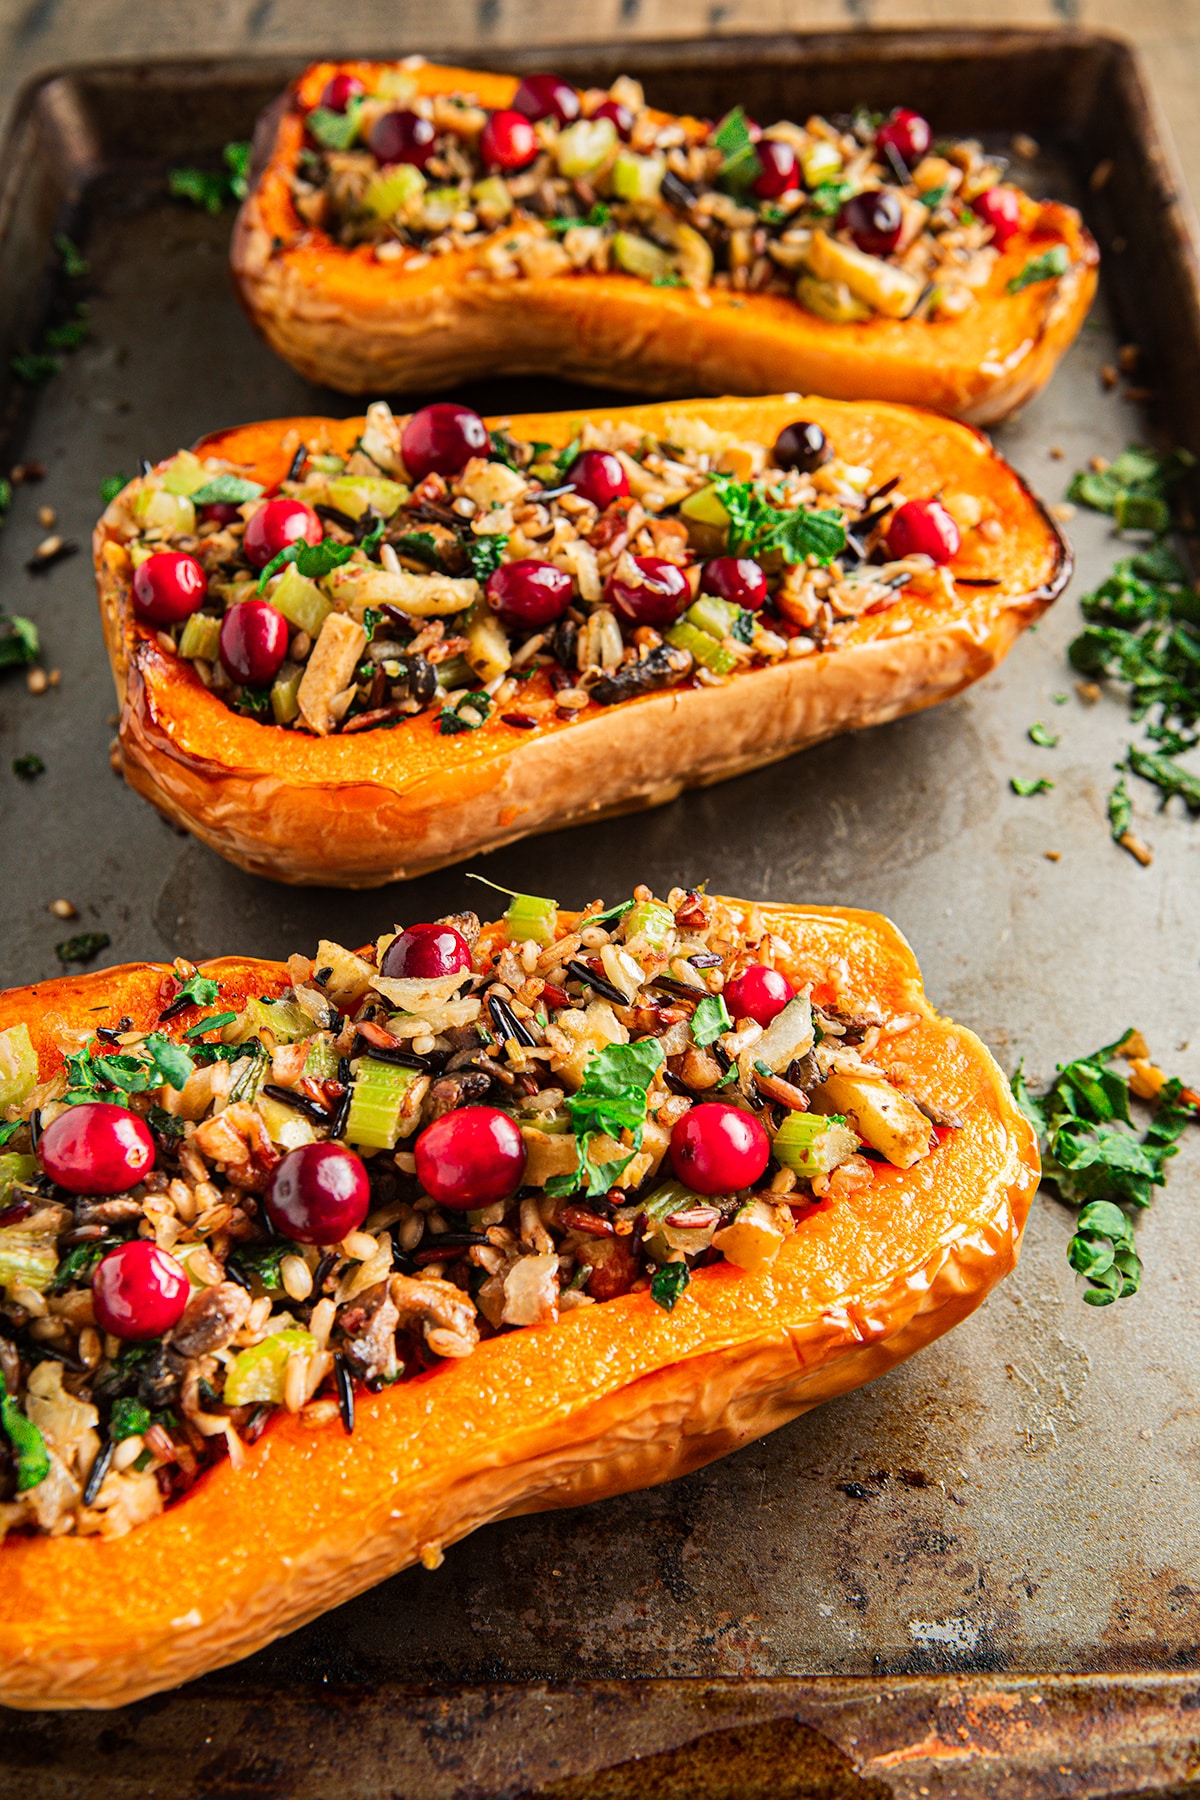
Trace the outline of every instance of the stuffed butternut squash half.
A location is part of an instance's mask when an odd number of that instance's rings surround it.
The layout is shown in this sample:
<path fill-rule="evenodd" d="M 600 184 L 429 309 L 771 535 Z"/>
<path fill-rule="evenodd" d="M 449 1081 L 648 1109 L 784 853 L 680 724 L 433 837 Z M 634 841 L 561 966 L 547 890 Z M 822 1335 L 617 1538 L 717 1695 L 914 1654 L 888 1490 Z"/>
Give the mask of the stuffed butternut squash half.
<path fill-rule="evenodd" d="M 19 1707 L 115 1706 L 232 1661 L 416 1560 L 435 1570 L 447 1545 L 491 1519 L 600 1498 L 682 1475 L 885 1371 L 965 1317 L 1012 1267 L 1039 1172 L 1035 1138 L 984 1045 L 927 1004 L 912 951 L 889 921 L 870 913 L 724 900 L 678 887 L 661 900 L 642 886 L 621 903 L 565 914 L 548 898 L 515 894 L 502 920 L 484 927 L 472 912 L 408 926 L 354 952 L 330 940 L 286 963 L 137 964 L 6 992 L 0 1010 L 0 1702 Z"/>
<path fill-rule="evenodd" d="M 788 388 L 840 397 L 920 402 L 980 424 L 994 423 L 1038 392 L 1079 330 L 1096 287 L 1097 248 L 1072 207 L 1030 198 L 1005 179 L 1003 164 L 972 140 L 934 145 L 929 124 L 915 112 L 759 126 L 736 107 L 717 123 L 653 111 L 633 80 L 582 93 L 549 74 L 518 78 L 413 62 L 315 65 L 260 122 L 252 182 L 234 231 L 233 272 L 248 312 L 275 350 L 307 377 L 351 393 L 425 391 L 486 374 L 553 374 L 648 392 L 769 393 Z"/>
<path fill-rule="evenodd" d="M 824 737 L 934 704 L 988 672 L 1067 581 L 1070 557 L 1057 527 L 985 440 L 969 428 L 914 408 L 791 398 L 636 407 L 618 416 L 556 414 L 492 422 L 449 402 L 398 419 L 380 402 L 361 420 L 283 420 L 225 432 L 161 464 L 127 486 L 99 521 L 95 552 L 104 630 L 121 700 L 120 737 L 127 780 L 169 815 L 240 866 L 287 881 L 366 886 L 416 874 L 532 832 L 653 803 L 784 756 Z"/>

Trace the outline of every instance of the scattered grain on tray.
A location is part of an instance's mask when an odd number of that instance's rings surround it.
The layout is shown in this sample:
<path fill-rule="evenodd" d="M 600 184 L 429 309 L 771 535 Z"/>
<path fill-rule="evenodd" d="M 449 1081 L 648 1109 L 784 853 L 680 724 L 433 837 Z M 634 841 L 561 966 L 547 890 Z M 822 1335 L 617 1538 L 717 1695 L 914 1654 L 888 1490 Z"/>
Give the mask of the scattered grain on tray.
<path fill-rule="evenodd" d="M 1051 458 L 1055 460 L 1059 460 L 1063 459 L 1065 452 L 1061 446 L 1054 445 L 1049 448 L 1048 453 Z"/>
<path fill-rule="evenodd" d="M 1075 517 L 1076 509 L 1074 505 L 1068 502 L 1063 502 L 1051 506 L 1049 510 L 1054 518 L 1062 523 L 1067 523 Z"/>
<path fill-rule="evenodd" d="M 1110 391 L 1118 385 L 1119 379 L 1119 372 L 1115 364 L 1107 363 L 1101 366 L 1100 375 L 1101 383 L 1106 391 Z"/>
<path fill-rule="evenodd" d="M 1037 141 L 1026 133 L 1016 133 L 1012 139 L 1012 148 L 1015 155 L 1026 161 L 1034 161 L 1040 153 L 1040 147 Z"/>
<path fill-rule="evenodd" d="M 1143 867 L 1149 866 L 1153 860 L 1153 855 L 1149 846 L 1135 833 L 1131 830 L 1125 830 L 1118 840 L 1119 844 Z"/>
<path fill-rule="evenodd" d="M 49 685 L 47 672 L 38 666 L 29 670 L 26 676 L 26 683 L 27 691 L 32 695 L 40 695 L 44 693 Z"/>
<path fill-rule="evenodd" d="M 1043 853 L 1046 860 L 1057 864 L 1061 859 L 1061 852 L 1054 850 L 1048 850 Z"/>
<path fill-rule="evenodd" d="M 1118 348 L 1118 364 L 1122 372 L 1127 375 L 1132 374 L 1137 368 L 1140 357 L 1140 346 L 1135 343 L 1127 343 Z"/>
<path fill-rule="evenodd" d="M 1089 186 L 1093 192 L 1099 192 L 1106 186 L 1112 175 L 1115 166 L 1113 159 L 1104 159 L 1094 167 L 1090 177 Z"/>
<path fill-rule="evenodd" d="M 1096 473 L 1103 473 L 1107 471 L 1110 465 L 1108 459 L 1100 455 L 1096 455 L 1089 458 L 1088 465 L 1091 470 Z"/>
<path fill-rule="evenodd" d="M 123 775 L 123 766 L 120 742 L 118 738 L 110 739 L 109 751 L 109 760 L 110 768 L 115 775 L 119 776 Z"/>
<path fill-rule="evenodd" d="M 1098 683 L 1083 681 L 1075 682 L 1075 687 L 1078 697 L 1084 704 L 1093 705 L 1100 699 L 1102 691 Z"/>
<path fill-rule="evenodd" d="M 39 525 L 46 531 L 52 530 L 56 523 L 56 513 L 54 507 L 47 505 L 40 506 L 37 514 Z"/>
<path fill-rule="evenodd" d="M 14 465 L 10 473 L 10 480 L 14 486 L 26 483 L 36 483 L 44 479 L 46 475 L 46 470 L 44 465 L 36 461 Z"/>
<path fill-rule="evenodd" d="M 78 916 L 78 910 L 68 899 L 60 898 L 51 902 L 48 909 L 55 917 L 65 920 L 72 919 Z"/>

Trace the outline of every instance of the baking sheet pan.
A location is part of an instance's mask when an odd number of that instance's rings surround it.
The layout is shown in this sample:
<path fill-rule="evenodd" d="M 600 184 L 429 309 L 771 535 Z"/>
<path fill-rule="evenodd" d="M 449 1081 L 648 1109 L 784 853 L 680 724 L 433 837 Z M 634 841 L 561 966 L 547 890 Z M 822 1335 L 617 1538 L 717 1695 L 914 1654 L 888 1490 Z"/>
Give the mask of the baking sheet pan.
<path fill-rule="evenodd" d="M 612 1795 L 655 1755 L 663 1792 L 971 1792 L 982 1781 L 1011 1791 L 1182 1791 L 1195 1767 L 1200 1566 L 1200 1353 L 1193 1321 L 1200 1155 L 1192 1142 L 1138 1232 L 1147 1275 L 1139 1298 L 1100 1312 L 1084 1307 L 1063 1258 L 1071 1217 L 1047 1198 L 1035 1205 L 1020 1269 L 967 1324 L 891 1375 L 682 1482 L 580 1511 L 508 1521 L 450 1549 L 441 1571 L 411 1570 L 231 1670 L 109 1718 L 0 1716 L 0 1772 L 52 1795 L 576 1793 L 568 1783 L 604 1767 Z M 367 895 L 280 888 L 239 873 L 164 823 L 108 770 L 113 704 L 86 551 L 101 479 L 234 421 L 354 407 L 303 383 L 259 345 L 237 308 L 224 266 L 229 225 L 166 198 L 164 168 L 217 155 L 295 70 L 278 64 L 82 68 L 41 84 L 18 110 L 0 187 L 0 348 L 29 346 L 52 295 L 52 235 L 67 224 L 88 255 L 91 338 L 41 390 L 9 389 L 6 461 L 43 462 L 46 480 L 19 488 L 0 542 L 0 606 L 34 616 L 62 684 L 38 698 L 7 677 L 0 712 L 0 981 L 29 981 L 55 973 L 54 944 L 73 930 L 108 931 L 104 960 L 222 953 L 285 954 L 327 932 L 346 941 L 475 900 L 459 869 Z M 1069 525 L 1080 563 L 1074 588 L 990 680 L 938 710 L 835 743 L 653 812 L 510 846 L 481 865 L 495 881 L 555 895 L 565 904 L 706 878 L 725 893 L 878 907 L 914 942 L 934 1003 L 980 1032 L 1010 1069 L 1021 1055 L 1038 1075 L 1137 1024 L 1169 1068 L 1200 1076 L 1196 923 L 1200 827 L 1135 798 L 1155 862 L 1144 870 L 1109 843 L 1103 804 L 1128 727 L 1123 701 L 1078 702 L 1063 652 L 1078 626 L 1077 595 L 1101 579 L 1115 555 L 1104 519 L 1080 514 Z M 1128 51 L 1100 37 L 1067 32 L 792 38 L 533 51 L 514 61 L 604 81 L 623 68 L 644 78 L 653 101 L 713 114 L 738 97 L 760 116 L 915 103 L 942 129 L 1031 134 L 1042 148 L 1023 178 L 1084 205 L 1105 252 L 1105 297 L 1046 395 L 996 436 L 1004 452 L 1052 503 L 1085 459 L 1146 436 L 1145 414 L 1102 376 L 1122 342 L 1138 341 L 1161 425 L 1200 451 L 1200 314 L 1186 217 Z M 591 391 L 512 381 L 465 391 L 485 411 L 597 402 Z M 82 552 L 38 577 L 25 572 L 46 503 Z M 1058 750 L 1037 749 L 1025 734 L 1038 717 L 1063 732 Z M 1053 778 L 1052 793 L 1017 799 L 1010 774 Z M 47 764 L 30 785 L 9 772 L 27 751 Z M 81 910 L 68 927 L 47 911 L 62 896 Z M 1099 193 L 1087 178 L 1105 160 L 1113 174 Z M 719 1786 L 743 1756 L 747 1785 Z"/>

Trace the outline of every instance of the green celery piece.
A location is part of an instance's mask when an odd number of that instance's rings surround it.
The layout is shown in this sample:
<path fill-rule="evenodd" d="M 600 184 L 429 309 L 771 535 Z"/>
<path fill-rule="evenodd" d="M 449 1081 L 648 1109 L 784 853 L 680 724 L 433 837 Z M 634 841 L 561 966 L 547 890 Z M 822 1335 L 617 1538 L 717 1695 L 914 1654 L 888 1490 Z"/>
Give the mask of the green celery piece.
<path fill-rule="evenodd" d="M 339 1059 L 330 1039 L 325 1036 L 318 1036 L 313 1039 L 309 1046 L 304 1068 L 304 1075 L 319 1080 L 337 1079 Z"/>
<path fill-rule="evenodd" d="M 517 894 L 513 896 L 504 918 L 506 934 L 512 943 L 532 941 L 545 947 L 554 942 L 557 928 L 557 902 L 543 897 Z"/>
<path fill-rule="evenodd" d="M 640 937 L 644 940 L 651 950 L 661 950 L 667 943 L 674 928 L 674 917 L 670 909 L 655 902 L 631 903 L 623 915 L 622 930 L 625 941 Z"/>
<path fill-rule="evenodd" d="M 198 612 L 188 618 L 181 633 L 178 646 L 180 656 L 189 659 L 201 659 L 215 663 L 219 655 L 219 644 L 221 620 L 211 615 Z"/>
<path fill-rule="evenodd" d="M 0 1113 L 23 1103 L 36 1085 L 38 1074 L 38 1058 L 32 1042 L 27 1024 L 22 1022 L 0 1032 Z"/>
<path fill-rule="evenodd" d="M 347 1141 L 362 1148 L 382 1150 L 393 1149 L 400 1135 L 400 1117 L 405 1096 L 416 1077 L 416 1071 L 365 1057 L 360 1062 L 353 1089 L 345 1136 Z"/>
<path fill-rule="evenodd" d="M 690 652 L 696 663 L 717 675 L 728 675 L 737 665 L 737 657 L 707 631 L 681 620 L 671 627 L 665 634 L 667 640 L 673 647 Z"/>

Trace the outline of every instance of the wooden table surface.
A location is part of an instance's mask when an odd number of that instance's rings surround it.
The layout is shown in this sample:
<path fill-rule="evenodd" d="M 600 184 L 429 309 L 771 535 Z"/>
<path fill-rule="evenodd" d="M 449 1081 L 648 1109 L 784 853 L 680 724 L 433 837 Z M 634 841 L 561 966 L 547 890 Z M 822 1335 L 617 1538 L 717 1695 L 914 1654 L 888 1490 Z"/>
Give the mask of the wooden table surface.
<path fill-rule="evenodd" d="M 155 6 L 131 6 L 128 0 L 0 0 L 0 113 L 30 78 L 68 63 L 89 59 L 248 52 L 299 53 L 409 52 L 414 48 L 455 48 L 469 61 L 486 67 L 488 47 L 597 39 L 767 33 L 784 29 L 854 28 L 866 30 L 927 25 L 1071 25 L 1120 33 L 1136 40 L 1150 69 L 1193 196 L 1200 193 L 1200 0 L 922 0 L 659 0 L 592 0 L 586 7 L 547 0 L 442 0 L 437 9 L 408 0 L 183 0 L 159 0 Z"/>

